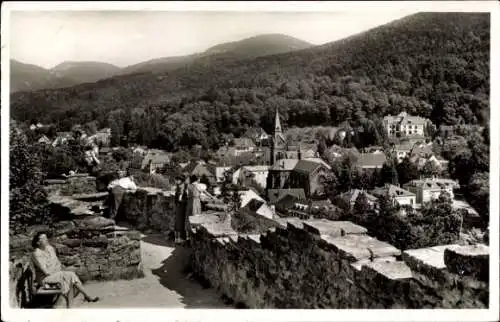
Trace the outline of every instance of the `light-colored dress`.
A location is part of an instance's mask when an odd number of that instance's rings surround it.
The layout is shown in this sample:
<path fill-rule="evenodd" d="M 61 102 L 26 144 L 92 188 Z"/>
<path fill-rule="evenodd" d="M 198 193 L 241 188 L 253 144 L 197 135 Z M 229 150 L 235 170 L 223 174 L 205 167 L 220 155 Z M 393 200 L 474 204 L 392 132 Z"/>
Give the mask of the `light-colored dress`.
<path fill-rule="evenodd" d="M 201 193 L 196 184 L 190 184 L 188 187 L 188 193 L 187 198 L 188 196 L 187 209 L 187 216 L 192 216 L 201 214 L 201 204 L 200 197 Z"/>
<path fill-rule="evenodd" d="M 63 294 L 68 294 L 70 290 L 71 286 L 82 284 L 77 275 L 71 271 L 63 271 L 62 266 L 53 247 L 49 245 L 44 250 L 37 248 L 33 253 L 32 257 L 36 272 L 36 279 L 39 284 L 52 283 L 59 283 L 61 286 L 61 290 Z"/>

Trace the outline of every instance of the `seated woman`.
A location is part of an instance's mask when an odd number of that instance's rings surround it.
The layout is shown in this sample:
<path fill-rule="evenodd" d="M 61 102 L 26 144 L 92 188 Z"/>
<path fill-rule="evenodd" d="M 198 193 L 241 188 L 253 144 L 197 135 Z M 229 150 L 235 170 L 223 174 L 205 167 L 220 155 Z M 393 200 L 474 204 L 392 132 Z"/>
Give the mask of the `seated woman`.
<path fill-rule="evenodd" d="M 49 243 L 46 233 L 38 232 L 31 243 L 34 249 L 32 260 L 35 267 L 37 281 L 40 285 L 57 283 L 60 285 L 62 293 L 66 299 L 67 307 L 70 308 L 72 303 L 73 296 L 76 296 L 80 291 L 84 296 L 86 302 L 96 302 L 100 299 L 97 297 L 92 297 L 87 294 L 83 288 L 80 280 L 74 272 L 62 270 L 62 266 L 57 256 L 53 247 Z M 73 292 L 75 288 L 77 292 Z"/>

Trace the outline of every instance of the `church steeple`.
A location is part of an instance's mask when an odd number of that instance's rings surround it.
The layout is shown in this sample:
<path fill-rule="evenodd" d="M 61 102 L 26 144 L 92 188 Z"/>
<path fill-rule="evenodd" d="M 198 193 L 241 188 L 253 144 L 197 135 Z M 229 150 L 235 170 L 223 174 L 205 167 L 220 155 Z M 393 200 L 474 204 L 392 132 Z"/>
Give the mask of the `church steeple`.
<path fill-rule="evenodd" d="M 278 108 L 276 108 L 275 121 L 275 130 L 274 134 L 276 135 L 277 134 L 282 133 L 282 130 L 280 121 Z"/>
<path fill-rule="evenodd" d="M 271 148 L 271 164 L 273 164 L 277 161 L 281 159 L 285 158 L 285 154 L 286 148 L 287 143 L 283 133 L 279 115 L 278 109 L 276 109 L 275 120 L 275 128 L 273 138 L 273 142 Z"/>

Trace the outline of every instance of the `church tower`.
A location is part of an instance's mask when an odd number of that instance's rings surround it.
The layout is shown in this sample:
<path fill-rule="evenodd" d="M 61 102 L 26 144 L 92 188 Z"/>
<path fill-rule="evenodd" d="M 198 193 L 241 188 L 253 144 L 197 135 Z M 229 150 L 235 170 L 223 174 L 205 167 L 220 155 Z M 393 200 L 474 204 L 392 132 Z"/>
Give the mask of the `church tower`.
<path fill-rule="evenodd" d="M 282 130 L 278 109 L 276 108 L 274 133 L 272 141 L 271 152 L 271 164 L 274 165 L 276 161 L 286 158 L 286 147 L 287 143 Z"/>

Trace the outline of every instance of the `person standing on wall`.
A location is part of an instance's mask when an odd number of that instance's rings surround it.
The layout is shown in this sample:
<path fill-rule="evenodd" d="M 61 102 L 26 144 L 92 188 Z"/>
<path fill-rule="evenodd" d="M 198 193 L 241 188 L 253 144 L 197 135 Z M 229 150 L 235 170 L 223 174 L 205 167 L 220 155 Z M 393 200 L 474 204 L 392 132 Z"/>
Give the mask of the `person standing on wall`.
<path fill-rule="evenodd" d="M 127 192 L 134 192 L 138 189 L 132 177 L 128 171 L 120 170 L 118 173 L 118 179 L 114 180 L 108 185 L 109 199 L 109 216 L 111 219 L 115 219 L 117 215 L 123 199 L 124 194 Z"/>
<path fill-rule="evenodd" d="M 175 243 L 178 244 L 182 243 L 185 238 L 186 217 L 187 195 L 188 180 L 183 176 L 177 176 L 175 179 L 176 184 L 175 195 L 175 231 Z"/>
<path fill-rule="evenodd" d="M 200 201 L 201 192 L 198 187 L 199 179 L 195 174 L 190 177 L 190 183 L 188 186 L 187 193 L 186 226 L 186 238 L 188 241 L 190 230 L 189 217 L 201 214 L 201 199 Z"/>

